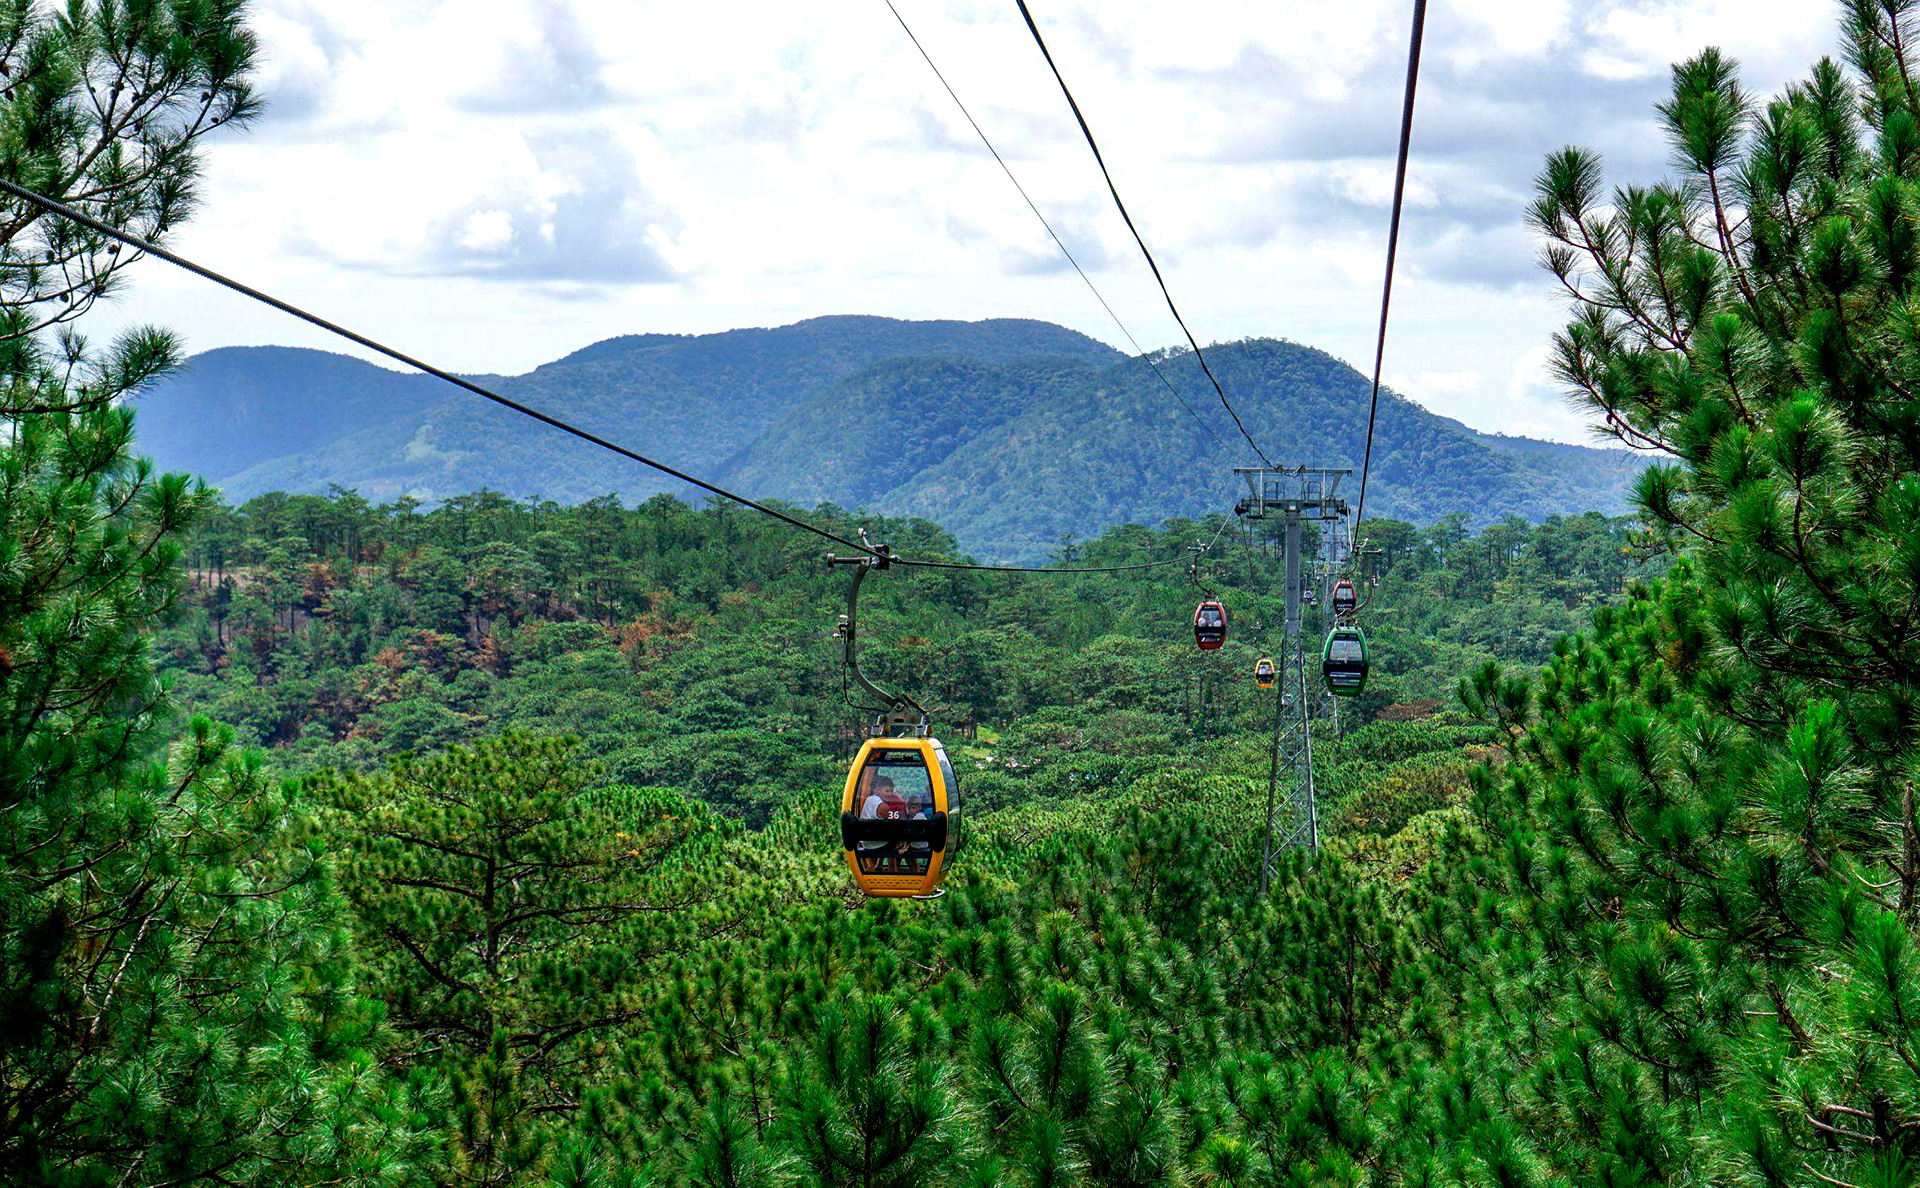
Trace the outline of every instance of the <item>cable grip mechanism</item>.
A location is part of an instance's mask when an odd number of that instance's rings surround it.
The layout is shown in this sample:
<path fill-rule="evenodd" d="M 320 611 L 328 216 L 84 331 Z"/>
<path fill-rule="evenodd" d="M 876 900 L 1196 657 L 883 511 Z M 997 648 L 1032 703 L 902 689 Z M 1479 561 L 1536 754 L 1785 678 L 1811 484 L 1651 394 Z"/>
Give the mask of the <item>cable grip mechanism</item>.
<path fill-rule="evenodd" d="M 890 692 L 877 685 L 860 668 L 857 649 L 858 597 L 865 579 L 871 571 L 891 568 L 895 556 L 888 545 L 871 545 L 868 555 L 842 556 L 830 553 L 825 557 L 828 566 L 852 565 L 856 569 L 848 591 L 847 610 L 839 619 L 834 635 L 843 642 L 843 662 L 856 683 L 881 705 L 864 707 L 877 715 L 870 730 L 874 737 L 914 734 L 924 738 L 930 732 L 926 709 L 910 696 Z M 859 533 L 863 544 L 870 543 L 863 528 Z"/>
<path fill-rule="evenodd" d="M 1214 594 L 1210 583 L 1202 579 L 1201 567 L 1211 549 L 1211 544 L 1190 543 L 1186 547 L 1193 555 L 1188 567 L 1188 575 L 1196 587 L 1200 588 L 1207 599 L 1212 599 Z"/>

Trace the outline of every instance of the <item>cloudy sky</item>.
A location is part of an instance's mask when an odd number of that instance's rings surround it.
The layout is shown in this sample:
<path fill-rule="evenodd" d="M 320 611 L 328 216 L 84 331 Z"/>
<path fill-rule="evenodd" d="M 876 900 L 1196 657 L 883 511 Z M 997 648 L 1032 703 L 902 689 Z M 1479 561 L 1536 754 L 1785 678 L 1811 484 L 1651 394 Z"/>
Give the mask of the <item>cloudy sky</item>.
<path fill-rule="evenodd" d="M 1124 347 L 1119 331 L 1057 253 L 879 0 L 708 0 L 255 0 L 267 112 L 255 126 L 209 147 L 203 209 L 175 248 L 455 370 L 515 373 L 614 334 L 776 325 L 826 313 L 1051 319 Z M 1370 362 L 1411 0 L 1030 0 L 1140 226 L 1201 342 L 1267 334 L 1320 346 L 1366 370 Z M 1585 441 L 1585 431 L 1542 375 L 1543 345 L 1564 316 L 1519 216 L 1543 154 L 1570 142 L 1602 150 L 1615 180 L 1648 180 L 1663 171 L 1667 149 L 1652 116 L 1671 61 L 1716 43 L 1740 59 L 1749 89 L 1770 94 L 1837 45 L 1835 7 L 1819 0 L 1436 0 L 1431 4 L 1387 378 L 1407 396 L 1483 429 Z M 1180 339 L 1011 0 L 895 0 L 938 63 L 1139 341 L 1151 349 Z M 192 278 L 145 264 L 115 316 L 175 326 L 195 350 L 235 344 L 341 345 Z"/>

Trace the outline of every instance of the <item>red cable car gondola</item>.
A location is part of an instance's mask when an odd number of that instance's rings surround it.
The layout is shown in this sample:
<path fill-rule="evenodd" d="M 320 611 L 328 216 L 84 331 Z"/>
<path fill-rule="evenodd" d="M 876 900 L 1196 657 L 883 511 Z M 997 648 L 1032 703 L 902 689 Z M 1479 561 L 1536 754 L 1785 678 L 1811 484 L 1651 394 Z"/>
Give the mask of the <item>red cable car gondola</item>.
<path fill-rule="evenodd" d="M 1224 644 L 1227 630 L 1227 616 L 1225 606 L 1217 600 L 1210 599 L 1200 603 L 1196 609 L 1193 621 L 1193 631 L 1196 644 L 1201 650 L 1217 650 Z"/>
<path fill-rule="evenodd" d="M 1331 605 L 1336 617 L 1343 619 L 1355 613 L 1358 608 L 1358 599 L 1356 587 L 1352 581 L 1342 577 L 1334 583 L 1331 593 Z"/>

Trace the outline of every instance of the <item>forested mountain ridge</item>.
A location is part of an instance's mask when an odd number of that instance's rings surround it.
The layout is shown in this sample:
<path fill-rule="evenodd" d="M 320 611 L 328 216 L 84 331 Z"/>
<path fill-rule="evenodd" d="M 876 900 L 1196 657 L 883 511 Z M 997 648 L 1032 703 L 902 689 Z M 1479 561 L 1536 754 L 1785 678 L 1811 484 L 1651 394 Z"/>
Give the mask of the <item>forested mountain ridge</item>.
<path fill-rule="evenodd" d="M 1250 458 L 1189 353 L 1168 354 L 1160 364 L 1195 413 L 1186 412 L 1147 365 L 1065 328 L 1032 321 L 914 322 L 835 316 L 778 328 L 693 336 L 643 335 L 605 340 L 520 376 L 494 380 L 504 393 L 756 496 L 928 516 L 984 557 L 1034 557 L 1063 533 L 1204 513 L 1238 497 L 1230 471 Z M 346 357 L 251 347 L 210 351 L 142 397 L 141 442 L 164 465 L 192 466 L 237 500 L 268 490 L 321 492 L 337 484 L 381 501 L 405 494 L 430 502 L 479 488 L 574 502 L 612 492 L 631 502 L 684 485 L 530 426 L 503 410 Z M 1639 462 L 1629 454 L 1484 435 L 1387 392 L 1376 437 L 1373 491 L 1380 511 L 1425 524 L 1461 511 L 1480 524 L 1514 514 L 1533 520 L 1591 508 L 1617 514 Z M 1250 430 L 1278 460 L 1357 466 L 1363 449 L 1367 381 L 1327 353 L 1278 339 L 1221 344 L 1208 352 Z M 264 409 L 290 409 L 282 429 Z"/>
<path fill-rule="evenodd" d="M 174 466 L 189 462 L 236 499 L 266 490 L 323 490 L 335 482 L 381 500 L 404 494 L 432 501 L 483 487 L 573 501 L 616 492 L 633 499 L 684 486 L 632 464 L 535 431 L 520 417 L 447 387 L 342 356 L 280 348 L 224 348 L 206 353 L 142 397 L 141 446 Z M 737 330 L 703 336 L 629 335 L 598 342 L 518 377 L 491 377 L 504 392 L 615 439 L 694 469 L 721 470 L 772 422 L 843 376 L 876 363 L 903 356 L 998 360 L 1040 357 L 1110 361 L 1117 353 L 1089 338 L 1049 324 L 1008 319 L 966 323 L 849 316 L 820 318 L 781 328 Z M 266 405 L 340 405 L 341 412 L 313 414 L 294 409 L 283 432 L 255 411 Z M 222 431 L 227 423 L 244 425 L 243 434 Z"/>

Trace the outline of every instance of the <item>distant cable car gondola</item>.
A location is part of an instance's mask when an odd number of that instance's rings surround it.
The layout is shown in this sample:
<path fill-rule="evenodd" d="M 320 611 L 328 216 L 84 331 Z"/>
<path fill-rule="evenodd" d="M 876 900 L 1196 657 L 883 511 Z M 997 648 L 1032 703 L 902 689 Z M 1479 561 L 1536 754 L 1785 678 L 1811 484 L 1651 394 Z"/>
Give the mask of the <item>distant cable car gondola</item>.
<path fill-rule="evenodd" d="M 1331 607 L 1337 617 L 1343 619 L 1355 613 L 1358 608 L 1358 595 L 1354 584 L 1350 579 L 1342 578 L 1334 583 L 1331 593 Z"/>
<path fill-rule="evenodd" d="M 844 641 L 844 662 L 855 683 L 883 704 L 865 707 L 876 714 L 873 732 L 852 762 L 841 795 L 840 835 L 847 863 L 858 886 L 869 896 L 931 898 L 941 894 L 940 885 L 960 846 L 961 814 L 958 784 L 942 743 L 928 735 L 927 713 L 912 697 L 886 692 L 866 677 L 857 664 L 857 595 L 869 570 L 890 567 L 892 554 L 883 544 L 857 559 L 828 556 L 828 563 L 858 565 L 849 593 L 847 611 L 836 634 Z"/>
<path fill-rule="evenodd" d="M 1217 650 L 1224 644 L 1227 630 L 1227 617 L 1224 605 L 1216 600 L 1210 599 L 1200 603 L 1196 609 L 1193 620 L 1193 631 L 1196 644 L 1201 650 Z"/>
<path fill-rule="evenodd" d="M 1368 645 L 1364 632 L 1357 626 L 1343 624 L 1332 629 L 1326 637 L 1322 666 L 1324 683 L 1328 690 L 1338 696 L 1354 696 L 1363 692 L 1369 669 Z"/>
<path fill-rule="evenodd" d="M 1267 689 L 1273 687 L 1276 677 L 1276 670 L 1273 662 L 1270 658 L 1262 657 L 1256 663 L 1254 670 L 1254 676 L 1257 687 L 1261 689 Z"/>

